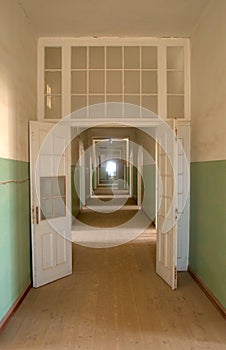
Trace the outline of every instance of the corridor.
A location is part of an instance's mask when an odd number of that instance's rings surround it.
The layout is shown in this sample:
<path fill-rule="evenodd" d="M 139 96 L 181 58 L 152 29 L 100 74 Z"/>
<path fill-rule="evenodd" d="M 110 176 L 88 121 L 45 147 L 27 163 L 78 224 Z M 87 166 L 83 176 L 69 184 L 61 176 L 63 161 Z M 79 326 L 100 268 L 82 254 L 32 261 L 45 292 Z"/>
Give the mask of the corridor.
<path fill-rule="evenodd" d="M 164 349 L 181 350 L 224 350 L 226 341 L 225 323 L 223 319 L 196 284 L 187 273 L 179 273 L 179 285 L 177 290 L 173 291 L 155 274 L 155 229 L 151 226 L 143 234 L 133 241 L 123 245 L 111 248 L 95 249 L 73 244 L 73 274 L 67 277 L 40 288 L 31 290 L 20 307 L 3 332 L 0 339 L 0 349 L 12 350 L 17 349 L 35 349 L 112 350 L 160 350 Z M 105 224 L 113 226 L 117 222 L 125 220 L 125 215 L 132 215 L 132 211 L 118 211 L 117 214 L 108 214 L 108 219 L 105 218 Z M 105 214 L 89 212 L 81 214 L 80 220 L 93 226 Z"/>

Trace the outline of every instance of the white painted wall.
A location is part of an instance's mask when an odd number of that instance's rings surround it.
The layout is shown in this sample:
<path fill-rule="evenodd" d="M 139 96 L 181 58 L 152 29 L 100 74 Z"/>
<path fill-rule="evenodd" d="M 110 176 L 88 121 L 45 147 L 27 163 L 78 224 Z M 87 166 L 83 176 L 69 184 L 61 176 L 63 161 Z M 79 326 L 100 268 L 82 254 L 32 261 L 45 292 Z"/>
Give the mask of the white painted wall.
<path fill-rule="evenodd" d="M 192 108 L 191 161 L 195 162 L 200 161 L 217 160 L 226 159 L 226 0 L 211 0 L 199 22 L 191 38 L 191 93 L 192 98 L 191 103 Z"/>
<path fill-rule="evenodd" d="M 13 0 L 0 0 L 0 138 L 1 142 L 0 153 L 0 157 L 28 161 L 28 120 L 36 120 L 36 105 L 37 97 L 36 86 L 37 78 L 36 74 L 37 68 L 36 56 L 37 45 L 36 38 L 32 28 L 27 19 L 25 14 L 20 7 L 17 1 Z"/>

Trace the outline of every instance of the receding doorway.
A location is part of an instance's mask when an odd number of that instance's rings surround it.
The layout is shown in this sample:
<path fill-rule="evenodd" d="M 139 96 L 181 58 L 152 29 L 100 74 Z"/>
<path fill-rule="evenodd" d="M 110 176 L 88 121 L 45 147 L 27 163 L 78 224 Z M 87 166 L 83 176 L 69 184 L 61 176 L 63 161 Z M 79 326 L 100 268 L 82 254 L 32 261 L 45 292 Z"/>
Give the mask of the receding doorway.
<path fill-rule="evenodd" d="M 93 142 L 92 177 L 92 181 L 90 185 L 92 188 L 92 196 L 101 198 L 105 196 L 115 196 L 124 195 L 129 197 L 130 181 L 130 168 L 131 166 L 129 162 L 129 138 L 100 138 L 94 137 L 92 141 Z"/>

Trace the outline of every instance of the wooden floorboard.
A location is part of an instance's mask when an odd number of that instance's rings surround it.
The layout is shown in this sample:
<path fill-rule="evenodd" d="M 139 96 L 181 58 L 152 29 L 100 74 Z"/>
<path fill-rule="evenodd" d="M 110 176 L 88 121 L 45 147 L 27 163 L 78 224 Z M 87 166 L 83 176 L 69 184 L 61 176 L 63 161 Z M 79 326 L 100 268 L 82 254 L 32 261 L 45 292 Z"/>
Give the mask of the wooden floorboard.
<path fill-rule="evenodd" d="M 152 232 L 152 237 L 147 234 L 134 241 L 118 247 L 103 249 L 94 249 L 73 245 L 73 275 L 37 289 L 31 289 L 27 296 L 0 336 L 0 349 L 27 349 L 120 350 L 226 350 L 226 323 L 188 273 L 180 273 L 178 290 L 172 291 L 155 273 L 155 243 Z"/>

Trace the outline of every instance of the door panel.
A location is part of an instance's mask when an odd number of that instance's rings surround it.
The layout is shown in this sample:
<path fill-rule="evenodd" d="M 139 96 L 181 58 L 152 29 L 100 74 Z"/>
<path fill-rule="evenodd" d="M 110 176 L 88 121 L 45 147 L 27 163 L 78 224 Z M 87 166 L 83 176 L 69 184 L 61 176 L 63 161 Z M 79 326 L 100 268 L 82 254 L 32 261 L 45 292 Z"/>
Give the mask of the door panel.
<path fill-rule="evenodd" d="M 188 266 L 189 244 L 189 224 L 190 202 L 190 122 L 186 121 L 177 121 L 178 141 L 178 218 L 178 248 L 177 267 L 178 271 L 187 271 Z"/>
<path fill-rule="evenodd" d="M 176 188 L 177 184 L 177 180 L 174 175 L 176 173 L 176 142 L 174 134 L 174 121 L 170 121 L 170 125 L 171 129 L 164 123 L 158 127 L 156 131 L 157 135 L 156 156 L 158 173 L 157 174 L 157 240 L 156 265 L 156 271 L 173 290 L 177 287 L 177 226 L 175 223 L 176 207 L 176 198 L 177 192 Z"/>
<path fill-rule="evenodd" d="M 32 238 L 33 286 L 37 287 L 63 277 L 72 273 L 72 244 L 70 240 L 71 230 L 71 223 L 70 206 L 71 200 L 70 175 L 70 145 L 65 151 L 65 147 L 70 141 L 70 129 L 67 125 L 54 127 L 54 124 L 48 123 L 30 122 L 30 158 L 31 180 L 32 227 Z"/>

